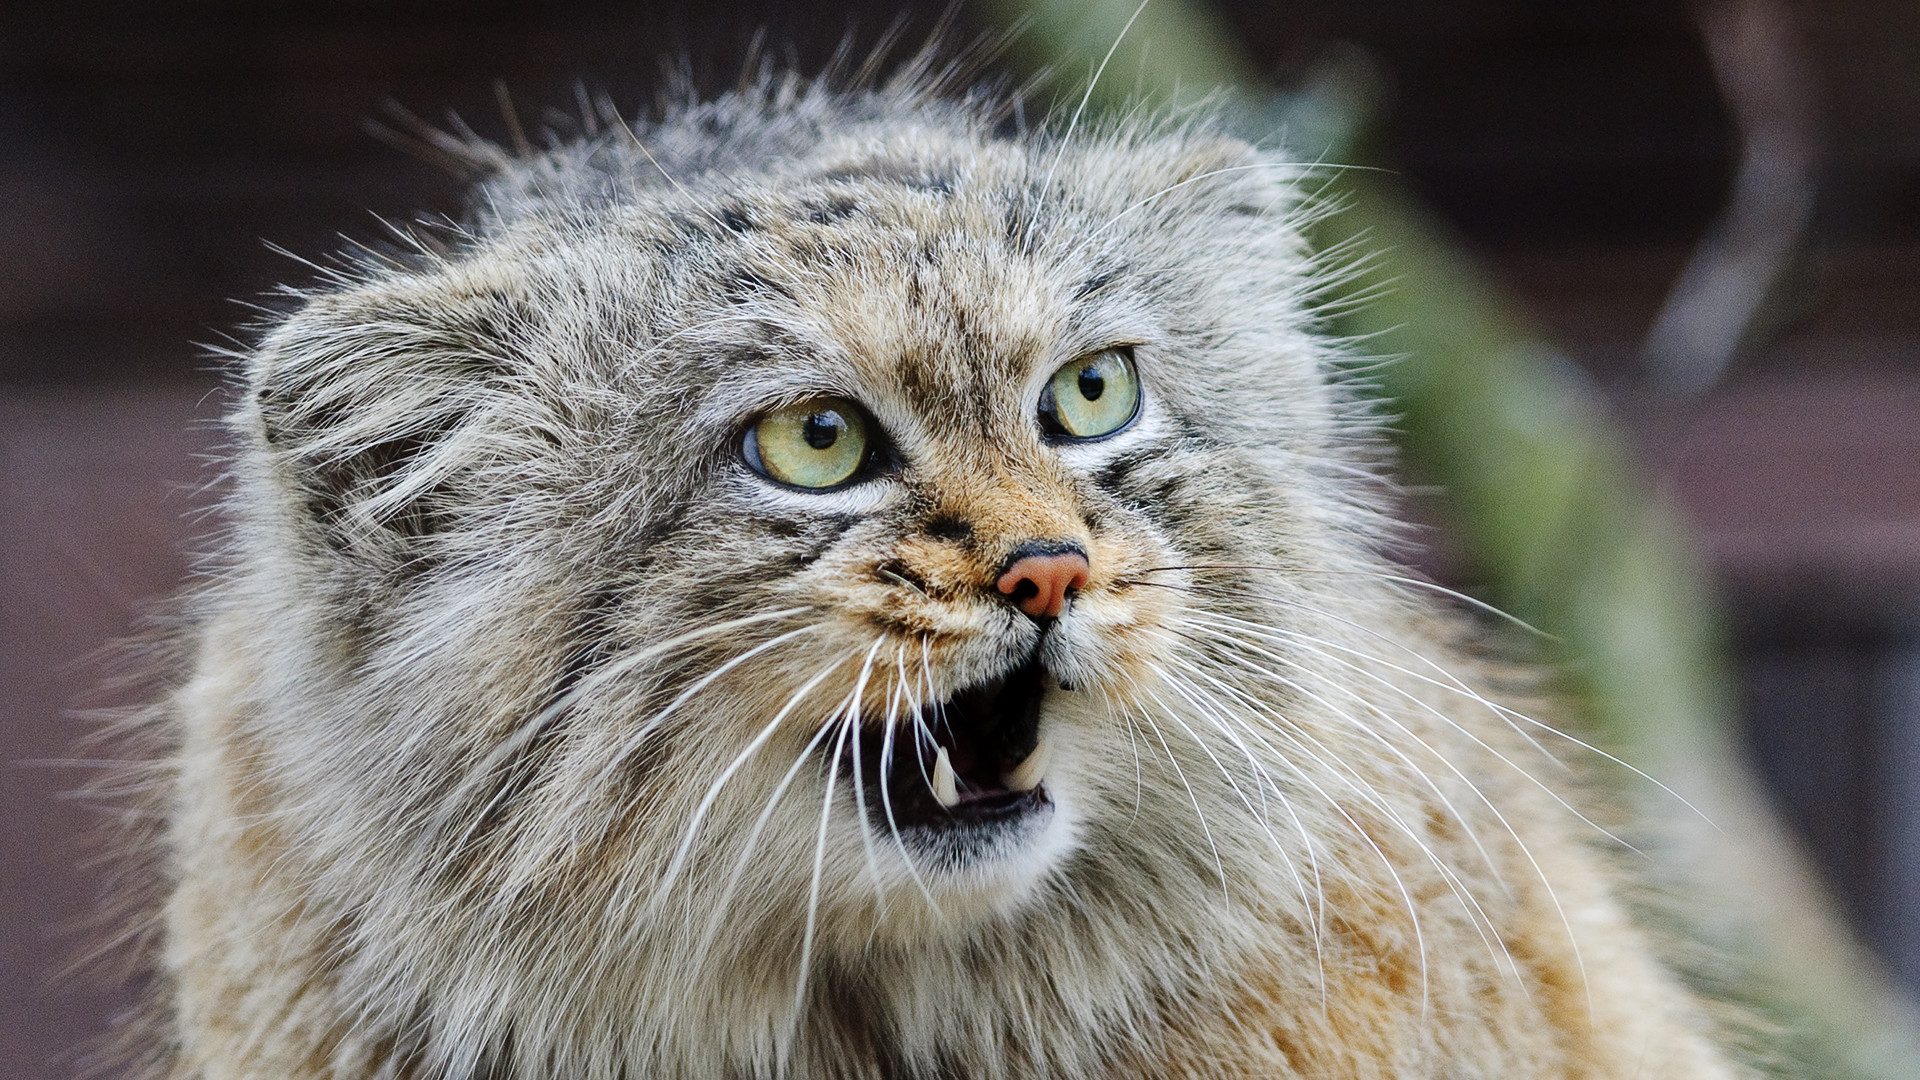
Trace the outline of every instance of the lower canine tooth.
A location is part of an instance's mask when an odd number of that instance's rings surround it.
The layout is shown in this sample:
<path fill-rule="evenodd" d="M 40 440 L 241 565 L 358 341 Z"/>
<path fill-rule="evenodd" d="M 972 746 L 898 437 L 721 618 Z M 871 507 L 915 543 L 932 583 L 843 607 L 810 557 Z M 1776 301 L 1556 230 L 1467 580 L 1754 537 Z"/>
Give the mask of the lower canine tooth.
<path fill-rule="evenodd" d="M 1050 748 L 1048 743 L 1043 739 L 1038 741 L 1030 755 L 1013 770 L 1005 779 L 1007 786 L 1014 791 L 1029 791 L 1037 787 L 1044 777 L 1050 761 Z"/>
<path fill-rule="evenodd" d="M 932 789 L 935 797 L 943 807 L 951 807 L 959 801 L 955 774 L 948 751 L 945 747 L 938 747 L 932 777 Z"/>

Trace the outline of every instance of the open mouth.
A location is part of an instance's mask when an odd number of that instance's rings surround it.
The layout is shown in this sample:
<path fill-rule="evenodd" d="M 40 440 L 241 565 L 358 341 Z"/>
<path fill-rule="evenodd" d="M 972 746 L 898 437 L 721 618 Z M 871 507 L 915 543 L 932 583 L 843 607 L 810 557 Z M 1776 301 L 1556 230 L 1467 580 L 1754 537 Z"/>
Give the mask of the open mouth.
<path fill-rule="evenodd" d="M 1035 658 L 1018 668 L 963 690 L 947 700 L 922 707 L 916 724 L 902 724 L 895 730 L 889 755 L 884 733 L 869 729 L 859 741 L 857 765 L 870 820 L 878 831 L 942 832 L 1007 824 L 1052 806 L 1044 782 L 1051 751 L 1039 735 L 1039 716 L 1046 672 Z"/>

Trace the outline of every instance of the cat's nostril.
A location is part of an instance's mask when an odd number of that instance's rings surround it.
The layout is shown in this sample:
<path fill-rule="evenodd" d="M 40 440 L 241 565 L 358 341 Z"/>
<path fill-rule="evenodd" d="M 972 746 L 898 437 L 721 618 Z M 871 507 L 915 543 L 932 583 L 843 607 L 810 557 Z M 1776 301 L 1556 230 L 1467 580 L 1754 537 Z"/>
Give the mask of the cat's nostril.
<path fill-rule="evenodd" d="M 1050 544 L 1046 545 L 1027 545 L 1017 551 L 997 580 L 996 588 L 1032 619 L 1057 618 L 1062 612 L 1071 593 L 1085 587 L 1090 578 L 1090 564 L 1084 551 L 1077 544 Z"/>

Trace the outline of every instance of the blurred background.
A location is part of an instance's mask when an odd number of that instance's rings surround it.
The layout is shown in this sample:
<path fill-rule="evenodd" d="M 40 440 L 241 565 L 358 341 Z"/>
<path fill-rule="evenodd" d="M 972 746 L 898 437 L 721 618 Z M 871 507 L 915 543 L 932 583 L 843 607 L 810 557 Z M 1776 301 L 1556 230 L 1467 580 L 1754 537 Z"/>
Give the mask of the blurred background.
<path fill-rule="evenodd" d="M 1738 741 L 1851 923 L 1900 984 L 1920 991 L 1920 6 L 1901 0 L 1695 6 L 1665 0 L 1215 1 L 1204 14 L 1243 49 L 1248 77 L 1283 90 L 1335 79 L 1359 94 L 1366 158 L 1391 169 L 1452 249 L 1482 269 L 1505 305 L 1572 365 L 1558 384 L 1623 433 L 1650 489 L 1677 504 L 1720 595 Z M 99 650 L 184 579 L 205 519 L 220 374 L 206 347 L 246 338 L 250 301 L 311 270 L 269 246 L 318 257 L 419 215 L 459 211 L 457 180 L 367 134 L 391 101 L 438 122 L 450 108 L 485 135 L 506 137 L 494 84 L 502 80 L 531 127 L 546 108 L 573 109 L 576 83 L 609 94 L 628 116 L 654 109 L 665 58 L 680 58 L 699 87 L 725 89 L 759 29 L 803 71 L 818 68 L 849 33 L 864 50 L 904 11 L 909 43 L 933 29 L 943 3 L 489 3 L 413 0 L 289 4 L 176 0 L 118 3 L 11 4 L 0 15 L 0 1080 L 67 1077 L 129 999 L 126 987 L 55 976 L 84 940 L 74 929 L 102 887 L 84 842 L 98 815 L 68 793 L 88 778 L 74 758 L 78 705 L 101 704 Z M 1453 542 L 1444 492 L 1413 508 L 1433 522 L 1413 560 L 1442 579 L 1473 589 L 1486 573 Z M 976 2 L 956 9 L 957 38 L 993 32 L 1017 5 Z M 1015 72 L 1048 47 L 1052 24 L 1038 18 L 1003 66 Z"/>

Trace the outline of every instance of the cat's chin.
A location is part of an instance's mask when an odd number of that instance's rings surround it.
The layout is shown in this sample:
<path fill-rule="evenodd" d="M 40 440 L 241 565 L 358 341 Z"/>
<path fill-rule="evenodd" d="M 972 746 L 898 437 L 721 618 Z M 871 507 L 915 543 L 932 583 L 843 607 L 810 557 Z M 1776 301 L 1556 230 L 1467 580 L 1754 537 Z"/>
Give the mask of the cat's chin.
<path fill-rule="evenodd" d="M 1047 880 L 1069 860 L 1078 842 L 1079 816 L 1074 800 L 1062 793 L 1043 792 L 1036 806 L 1024 813 L 999 817 L 990 822 L 900 835 L 898 839 L 883 825 L 873 829 L 872 839 L 878 850 L 892 849 L 891 856 L 878 860 L 884 881 L 875 896 L 889 897 L 861 923 L 871 932 L 900 943 L 953 938 L 985 923 L 1012 916 L 1040 896 Z"/>

